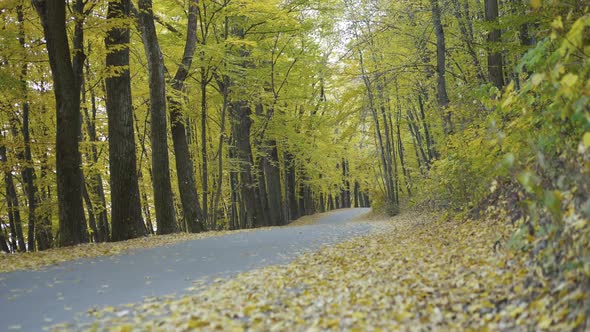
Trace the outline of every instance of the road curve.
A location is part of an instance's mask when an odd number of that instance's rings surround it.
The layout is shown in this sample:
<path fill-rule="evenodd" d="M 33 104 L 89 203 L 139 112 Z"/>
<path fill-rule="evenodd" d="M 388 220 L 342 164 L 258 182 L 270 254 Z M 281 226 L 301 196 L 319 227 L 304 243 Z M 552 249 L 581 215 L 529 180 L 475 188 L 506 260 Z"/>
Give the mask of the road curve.
<path fill-rule="evenodd" d="M 140 301 L 147 296 L 159 296 L 184 293 L 196 280 L 210 280 L 220 277 L 225 277 L 267 265 L 287 263 L 303 252 L 316 249 L 322 245 L 336 243 L 354 236 L 365 234 L 372 228 L 368 223 L 346 222 L 370 210 L 368 209 L 347 209 L 332 212 L 311 225 L 291 227 L 277 227 L 237 233 L 183 242 L 166 246 L 132 251 L 121 255 L 78 260 L 48 267 L 38 271 L 19 271 L 0 274 L 0 331 L 37 331 L 60 322 L 83 319 L 83 314 L 94 307 L 115 306 Z"/>

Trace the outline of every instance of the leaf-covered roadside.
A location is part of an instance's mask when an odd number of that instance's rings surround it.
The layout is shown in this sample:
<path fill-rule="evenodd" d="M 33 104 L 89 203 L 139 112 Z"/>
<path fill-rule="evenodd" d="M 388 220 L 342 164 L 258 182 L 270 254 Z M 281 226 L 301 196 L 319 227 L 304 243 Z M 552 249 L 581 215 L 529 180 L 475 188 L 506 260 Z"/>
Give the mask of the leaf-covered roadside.
<path fill-rule="evenodd" d="M 155 299 L 127 307 L 114 314 L 102 311 L 94 313 L 96 320 L 89 330 L 183 331 L 197 328 L 205 330 L 332 330 L 336 329 L 355 330 L 553 330 L 558 331 L 581 330 L 588 324 L 588 298 L 574 270 L 562 280 L 547 280 L 537 268 L 527 265 L 525 256 L 499 246 L 513 231 L 513 227 L 500 221 L 436 221 L 432 216 L 405 214 L 384 223 L 378 232 L 323 249 L 316 253 L 308 254 L 285 266 L 274 266 L 245 273 L 229 281 L 216 283 L 198 294 L 176 299 Z"/>

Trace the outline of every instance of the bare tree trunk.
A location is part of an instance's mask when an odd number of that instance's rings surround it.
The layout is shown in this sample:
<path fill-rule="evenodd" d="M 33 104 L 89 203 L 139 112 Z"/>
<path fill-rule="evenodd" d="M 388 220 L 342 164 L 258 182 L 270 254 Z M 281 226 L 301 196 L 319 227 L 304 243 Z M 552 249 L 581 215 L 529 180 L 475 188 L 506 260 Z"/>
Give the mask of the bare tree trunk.
<path fill-rule="evenodd" d="M 141 24 L 145 51 L 148 62 L 149 74 L 150 98 L 151 132 L 153 182 L 154 200 L 156 211 L 157 233 L 162 234 L 173 233 L 177 231 L 176 214 L 174 207 L 170 175 L 170 169 L 168 155 L 166 115 L 166 92 L 164 70 L 164 61 L 157 38 L 151 0 L 139 0 L 139 16 Z"/>
<path fill-rule="evenodd" d="M 501 41 L 501 33 L 499 28 L 493 27 L 487 36 L 488 46 L 488 72 L 489 80 L 500 90 L 504 87 L 503 66 L 503 62 L 501 52 L 497 50 L 498 46 Z M 485 18 L 487 23 L 489 24 L 498 25 L 498 0 L 485 0 Z"/>
<path fill-rule="evenodd" d="M 5 235 L 3 227 L 0 227 L 0 250 L 1 250 L 6 253 L 11 253 L 11 251 L 6 238 Z M 1 226 L 4 222 L 4 221 L 0 219 L 0 224 Z"/>
<path fill-rule="evenodd" d="M 386 205 L 395 209 L 396 204 L 394 183 L 392 177 L 390 158 L 389 158 L 391 150 L 385 148 L 381 131 L 381 127 L 376 108 L 375 101 L 371 84 L 365 68 L 363 56 L 361 50 L 358 50 L 362 76 L 367 92 L 369 103 L 369 107 L 375 126 L 375 134 L 377 141 L 382 166 L 384 171 L 383 178 L 385 183 Z"/>
<path fill-rule="evenodd" d="M 264 171 L 268 193 L 268 199 L 272 224 L 275 225 L 283 225 L 287 223 L 286 217 L 284 213 L 284 201 L 282 197 L 281 184 L 281 174 L 279 166 L 277 143 L 274 139 L 268 142 L 268 148 L 265 155 L 263 156 L 264 162 Z"/>
<path fill-rule="evenodd" d="M 294 160 L 294 156 L 290 152 L 286 151 L 284 153 L 284 157 L 285 177 L 286 175 L 285 184 L 286 201 L 289 208 L 287 210 L 289 215 L 287 220 L 296 220 L 301 216 L 299 212 L 297 200 L 296 176 L 295 169 Z"/>
<path fill-rule="evenodd" d="M 81 130 L 80 113 L 80 88 L 79 81 L 75 75 L 70 56 L 69 44 L 66 32 L 65 15 L 65 2 L 58 1 L 50 3 L 40 0 L 33 0 L 34 5 L 42 21 L 53 79 L 56 102 L 57 119 L 56 142 L 56 161 L 59 215 L 59 241 L 61 246 L 73 245 L 87 241 L 87 237 L 84 233 L 86 224 L 82 199 L 82 185 L 81 158 L 78 146 L 78 138 Z"/>
<path fill-rule="evenodd" d="M 422 158 L 425 164 L 427 169 L 430 169 L 430 159 L 427 155 L 424 149 L 423 144 L 422 137 L 414 115 L 410 109 L 407 109 L 408 121 L 409 130 L 412 135 L 416 141 L 417 145 L 417 151 L 419 151 Z"/>
<path fill-rule="evenodd" d="M 447 109 L 449 102 L 447 91 L 445 74 L 446 70 L 446 51 L 444 31 L 441 20 L 441 12 L 439 4 L 439 0 L 431 0 L 431 8 L 437 43 L 437 98 L 439 107 L 443 113 L 443 118 L 444 130 L 447 135 L 453 132 L 453 126 L 450 111 Z"/>
<path fill-rule="evenodd" d="M 429 163 L 434 159 L 438 158 L 438 153 L 432 136 L 430 133 L 430 127 L 426 118 L 425 112 L 424 101 L 421 95 L 425 95 L 422 91 L 418 96 L 418 100 L 420 112 L 420 117 L 422 124 L 426 141 L 426 146 L 428 153 L 429 159 L 428 161 Z"/>
<path fill-rule="evenodd" d="M 27 251 L 26 244 L 23 233 L 22 226 L 22 222 L 20 212 L 20 205 L 14 183 L 12 172 L 12 168 L 7 166 L 7 159 L 6 148 L 3 144 L 0 148 L 0 161 L 6 166 L 2 166 L 5 170 L 4 175 L 6 194 L 6 198 L 8 210 L 9 220 L 11 223 L 11 231 L 13 239 L 16 238 L 18 245 L 18 249 L 21 253 Z"/>
<path fill-rule="evenodd" d="M 213 209 L 212 226 L 215 230 L 218 224 L 217 217 L 223 182 L 223 147 L 226 137 L 225 133 L 226 117 L 228 105 L 228 93 L 227 89 L 228 81 L 227 77 L 224 77 L 223 81 L 220 85 L 220 89 L 222 92 L 223 97 L 223 101 L 220 118 L 221 117 L 220 133 L 218 150 L 217 154 L 218 160 L 218 178 L 217 187 L 214 198 L 213 203 Z M 232 226 L 230 222 L 230 230 Z"/>
<path fill-rule="evenodd" d="M 179 100 L 187 98 L 184 96 L 185 90 L 184 83 L 188 75 L 196 48 L 197 34 L 196 36 L 197 22 L 198 0 L 190 0 L 189 5 L 187 31 L 186 40 L 182 59 L 174 77 L 172 84 L 175 94 L 182 94 L 182 97 L 176 96 L 169 96 L 170 116 L 173 145 L 176 158 L 176 169 L 178 176 L 178 185 L 184 218 L 188 227 L 190 232 L 200 232 L 205 229 L 204 225 L 206 219 L 201 208 L 197 191 L 192 159 L 190 153 L 188 140 L 185 123 L 187 121 L 182 114 L 181 103 Z"/>
<path fill-rule="evenodd" d="M 259 207 L 259 197 L 255 188 L 254 176 L 252 173 L 252 167 L 253 163 L 252 152 L 250 141 L 250 132 L 252 121 L 250 118 L 251 111 L 250 107 L 246 101 L 236 101 L 230 108 L 230 114 L 232 118 L 232 134 L 235 146 L 235 156 L 239 171 L 239 189 L 241 198 L 240 203 L 242 210 L 240 218 L 240 223 L 242 227 L 252 227 L 259 226 L 260 219 L 258 207 Z"/>
<path fill-rule="evenodd" d="M 469 3 L 465 2 L 465 6 L 466 12 L 464 13 L 462 12 L 459 0 L 452 0 L 454 7 L 454 11 L 456 19 L 457 18 L 459 26 L 467 52 L 472 59 L 473 66 L 475 67 L 477 79 L 482 82 L 485 81 L 485 77 L 482 71 L 481 65 L 474 46 L 473 36 L 470 33 L 467 23 L 469 19 L 468 14 L 468 4 Z"/>
<path fill-rule="evenodd" d="M 358 182 L 359 181 L 355 181 L 354 186 L 354 207 L 357 208 L 361 207 L 360 200 L 360 186 Z"/>
<path fill-rule="evenodd" d="M 202 158 L 202 177 L 203 199 L 203 217 L 206 224 L 208 220 L 208 169 L 207 142 L 207 106 L 206 91 L 208 83 L 207 82 L 206 72 L 204 67 L 201 67 L 201 136 L 201 140 L 202 144 L 201 148 Z"/>
<path fill-rule="evenodd" d="M 118 68 L 119 75 L 106 78 L 106 105 L 108 117 L 109 141 L 109 166 L 111 178 L 111 213 L 112 233 L 111 240 L 118 241 L 140 237 L 147 234 L 142 215 L 137 169 L 136 150 L 131 92 L 131 79 L 129 69 L 129 53 L 130 29 L 126 22 L 124 26 L 115 26 L 108 31 L 105 41 L 107 50 L 106 63 L 107 67 Z M 121 20 L 128 18 L 130 14 L 131 2 L 128 0 L 112 1 L 108 2 L 108 12 L 107 17 L 111 24 L 120 24 Z"/>
<path fill-rule="evenodd" d="M 87 208 L 86 208 L 88 215 L 88 219 L 90 227 L 92 231 L 91 237 L 90 240 L 95 243 L 101 241 L 100 238 L 101 240 L 100 234 L 97 227 L 96 218 L 94 211 L 93 204 L 87 189 L 87 187 L 85 184 L 83 191 L 83 198 Z"/>
<path fill-rule="evenodd" d="M 229 225 L 229 229 L 239 229 L 241 225 L 240 220 L 240 216 L 238 204 L 239 178 L 238 180 L 239 173 L 234 166 L 230 170 L 230 180 L 231 202 L 231 215 Z M 229 150 L 229 160 L 237 160 L 235 142 L 232 132 L 230 143 L 231 142 Z"/>
<path fill-rule="evenodd" d="M 106 197 L 103 186 L 103 180 L 100 171 L 94 171 L 93 174 L 89 175 L 91 181 L 89 191 L 94 195 L 98 196 L 98 207 L 96 202 L 93 204 L 95 216 L 98 216 L 98 225 L 99 241 L 109 241 L 110 237 L 110 228 L 108 223 Z M 97 111 L 96 98 L 93 87 L 89 87 L 91 107 L 91 115 L 87 107 L 82 108 L 88 134 L 90 142 L 99 142 L 96 131 L 96 119 Z M 94 143 L 91 148 L 91 160 L 94 165 L 99 162 L 99 151 Z M 89 61 L 86 61 L 86 77 L 83 83 L 90 77 L 90 65 Z M 82 97 L 85 101 L 84 84 L 82 87 Z M 88 48 L 88 52 L 91 52 L 91 47 L 89 44 Z"/>
<path fill-rule="evenodd" d="M 30 106 L 28 100 L 28 86 L 26 80 L 28 73 L 28 63 L 25 62 L 21 67 L 20 80 L 23 97 L 23 116 L 21 128 L 21 132 L 23 136 L 24 146 L 24 154 L 23 152 L 24 165 L 21 173 L 23 180 L 28 203 L 28 232 L 27 237 L 28 251 L 35 251 L 36 217 L 35 211 L 38 201 L 36 194 L 37 189 L 34 182 L 36 178 L 34 170 L 30 145 L 29 116 Z M 20 45 L 24 52 L 26 46 L 24 20 L 24 13 L 22 5 L 17 5 L 17 19 L 19 23 L 19 32 L 18 39 Z"/>
<path fill-rule="evenodd" d="M 38 218 L 42 219 L 40 225 L 38 220 L 36 229 L 37 233 L 36 237 L 37 247 L 39 251 L 48 249 L 52 247 L 54 242 L 53 239 L 51 209 L 42 216 L 39 213 Z M 40 182 L 43 183 L 49 171 L 47 165 L 48 155 L 46 151 L 41 157 L 41 163 Z M 45 204 L 50 203 L 51 197 L 50 186 L 45 187 L 41 187 L 39 191 L 40 197 L 39 204 Z"/>

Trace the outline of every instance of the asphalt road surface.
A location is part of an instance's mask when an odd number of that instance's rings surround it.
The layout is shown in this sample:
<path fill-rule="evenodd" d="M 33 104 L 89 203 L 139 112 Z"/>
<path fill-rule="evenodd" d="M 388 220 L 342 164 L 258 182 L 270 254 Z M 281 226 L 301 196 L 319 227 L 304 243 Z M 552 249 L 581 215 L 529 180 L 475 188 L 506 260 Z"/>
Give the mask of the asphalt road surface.
<path fill-rule="evenodd" d="M 19 271 L 0 274 L 0 331 L 39 331 L 58 323 L 75 320 L 83 322 L 86 311 L 106 306 L 114 306 L 141 301 L 144 297 L 186 293 L 196 280 L 204 282 L 273 264 L 285 264 L 304 252 L 317 249 L 322 245 L 336 243 L 352 237 L 368 233 L 372 229 L 368 223 L 346 222 L 370 210 L 368 209 L 347 209 L 336 211 L 322 218 L 312 225 L 263 229 L 183 242 L 163 247 L 135 250 L 122 255 L 72 261 L 34 271 Z"/>

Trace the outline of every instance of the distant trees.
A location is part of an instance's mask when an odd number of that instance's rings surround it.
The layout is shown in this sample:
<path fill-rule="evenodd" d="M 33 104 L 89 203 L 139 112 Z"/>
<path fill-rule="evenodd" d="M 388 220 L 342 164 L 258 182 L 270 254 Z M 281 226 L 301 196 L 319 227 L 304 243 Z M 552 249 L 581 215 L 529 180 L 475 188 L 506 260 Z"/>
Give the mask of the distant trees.
<path fill-rule="evenodd" d="M 507 78 L 513 79 L 516 89 L 528 73 L 518 70 L 517 62 L 526 51 L 543 24 L 529 3 L 520 1 L 500 2 L 496 0 L 475 1 L 471 0 L 451 0 L 444 3 L 438 0 L 399 3 L 393 2 L 345 0 L 343 11 L 348 23 L 349 39 L 348 51 L 345 58 L 349 66 L 348 75 L 356 75 L 356 107 L 368 121 L 364 124 L 374 133 L 375 160 L 380 161 L 375 171 L 379 179 L 376 194 L 376 203 L 394 215 L 404 200 L 412 200 L 416 191 L 430 197 L 421 190 L 414 190 L 417 183 L 429 187 L 435 184 L 444 194 L 428 202 L 449 201 L 442 197 L 468 196 L 469 178 L 474 178 L 474 174 L 464 174 L 472 161 L 467 161 L 463 147 L 457 144 L 458 137 L 470 137 L 475 130 L 472 126 L 491 112 L 495 100 L 507 85 Z M 442 179 L 433 179 L 443 170 L 456 174 L 461 181 L 451 184 Z"/>

